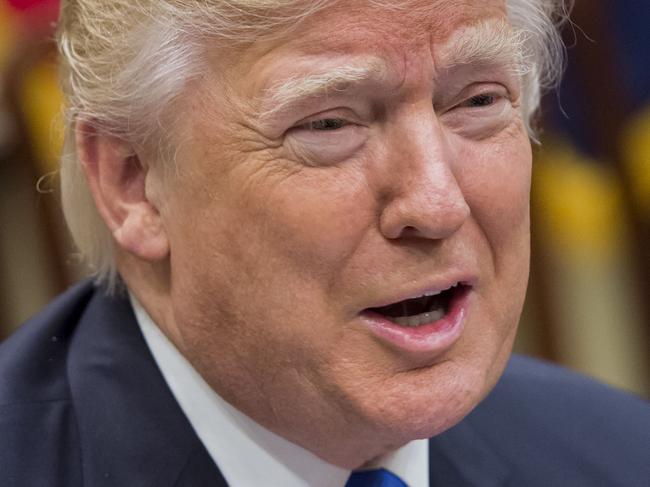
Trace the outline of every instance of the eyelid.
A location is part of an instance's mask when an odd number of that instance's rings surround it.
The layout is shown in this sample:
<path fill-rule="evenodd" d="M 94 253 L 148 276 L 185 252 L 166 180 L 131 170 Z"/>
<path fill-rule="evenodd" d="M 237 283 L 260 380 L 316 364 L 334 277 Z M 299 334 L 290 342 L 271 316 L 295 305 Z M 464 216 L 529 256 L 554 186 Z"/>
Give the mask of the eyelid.
<path fill-rule="evenodd" d="M 303 118 L 294 123 L 289 127 L 288 131 L 299 130 L 309 130 L 307 126 L 311 123 L 324 120 L 339 120 L 343 122 L 343 126 L 340 130 L 348 126 L 355 125 L 363 125 L 361 118 L 351 109 L 347 107 L 337 107 L 335 108 L 330 108 Z"/>
<path fill-rule="evenodd" d="M 464 99 L 454 106 L 460 108 L 465 108 L 474 110 L 478 110 L 482 109 L 486 110 L 494 107 L 494 106 L 507 99 L 503 94 L 496 93 L 492 91 L 485 91 L 470 96 Z M 471 102 L 475 99 L 482 96 L 493 98 L 490 104 L 484 105 L 472 106 Z"/>
<path fill-rule="evenodd" d="M 327 166 L 339 163 L 351 157 L 361 149 L 367 140 L 365 133 L 360 125 L 353 123 L 349 123 L 338 130 L 311 130 L 295 126 L 286 133 L 285 141 L 290 151 L 304 164 L 311 166 Z"/>
<path fill-rule="evenodd" d="M 458 107 L 470 100 L 474 97 L 482 95 L 491 95 L 501 99 L 506 99 L 512 101 L 513 98 L 511 90 L 506 86 L 501 83 L 495 82 L 481 82 L 479 83 L 474 83 L 464 88 L 449 100 L 441 104 L 442 108 L 441 113 L 443 113 Z"/>
<path fill-rule="evenodd" d="M 340 130 L 352 124 L 353 123 L 343 117 L 329 116 L 325 116 L 323 117 L 311 118 L 304 122 L 294 125 L 291 129 L 297 129 L 310 131 L 323 132 L 331 131 Z M 321 129 L 319 130 L 312 127 L 312 123 L 313 124 L 327 121 L 336 121 L 341 123 L 341 126 L 337 128 L 327 129 Z"/>

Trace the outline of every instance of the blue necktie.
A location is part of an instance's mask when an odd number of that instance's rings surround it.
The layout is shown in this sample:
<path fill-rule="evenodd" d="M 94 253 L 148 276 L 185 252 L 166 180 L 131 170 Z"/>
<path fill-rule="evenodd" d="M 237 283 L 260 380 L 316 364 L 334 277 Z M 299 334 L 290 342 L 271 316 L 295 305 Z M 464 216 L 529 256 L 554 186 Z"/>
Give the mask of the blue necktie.
<path fill-rule="evenodd" d="M 375 470 L 369 470 L 353 472 L 344 487 L 409 487 L 399 477 L 385 469 L 379 469 Z"/>

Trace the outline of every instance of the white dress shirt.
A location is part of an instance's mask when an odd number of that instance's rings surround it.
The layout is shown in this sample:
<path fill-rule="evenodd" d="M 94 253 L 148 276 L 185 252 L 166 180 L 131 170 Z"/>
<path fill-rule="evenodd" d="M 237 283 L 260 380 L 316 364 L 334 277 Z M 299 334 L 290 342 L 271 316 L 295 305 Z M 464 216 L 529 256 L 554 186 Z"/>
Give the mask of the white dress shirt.
<path fill-rule="evenodd" d="M 137 320 L 147 344 L 165 380 L 199 438 L 216 464 L 230 487 L 249 487 L 254 486 L 277 487 L 344 487 L 351 471 L 328 463 L 301 447 L 266 429 L 230 405 L 211 388 L 160 330 L 132 294 L 131 299 Z M 397 475 L 411 487 L 428 487 L 428 440 L 416 440 L 379 459 L 373 467 L 387 469 Z"/>

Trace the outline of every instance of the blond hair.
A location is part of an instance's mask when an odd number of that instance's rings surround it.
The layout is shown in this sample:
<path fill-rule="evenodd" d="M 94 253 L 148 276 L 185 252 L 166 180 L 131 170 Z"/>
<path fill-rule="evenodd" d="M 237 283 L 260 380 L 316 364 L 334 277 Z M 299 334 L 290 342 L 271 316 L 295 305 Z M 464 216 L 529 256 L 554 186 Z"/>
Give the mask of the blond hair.
<path fill-rule="evenodd" d="M 206 44 L 232 46 L 279 34 L 338 0 L 230 0 L 224 1 L 174 0 L 62 0 L 58 33 L 62 86 L 68 103 L 65 141 L 61 164 L 61 185 L 63 209 L 67 224 L 81 255 L 97 278 L 114 285 L 117 278 L 113 238 L 96 209 L 77 156 L 74 132 L 76 123 L 81 119 L 91 121 L 98 130 L 119 137 L 135 147 L 163 151 L 168 142 L 165 118 L 188 82 L 202 73 Z M 564 51 L 557 27 L 566 17 L 566 2 L 562 0 L 506 0 L 509 20 L 514 30 L 521 38 L 521 54 L 529 68 L 522 74 L 524 91 L 523 117 L 528 125 L 539 105 L 542 92 L 555 84 L 563 68 Z M 380 8 L 399 8 L 409 1 L 372 0 Z"/>

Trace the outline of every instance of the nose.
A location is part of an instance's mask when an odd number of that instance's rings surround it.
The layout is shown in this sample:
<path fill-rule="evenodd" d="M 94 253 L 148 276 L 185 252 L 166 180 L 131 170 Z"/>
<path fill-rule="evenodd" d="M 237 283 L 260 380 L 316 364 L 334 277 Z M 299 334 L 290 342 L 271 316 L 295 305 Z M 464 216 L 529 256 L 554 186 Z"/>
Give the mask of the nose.
<path fill-rule="evenodd" d="M 404 123 L 399 130 L 394 133 L 390 145 L 394 148 L 388 151 L 390 155 L 386 167 L 390 168 L 385 178 L 386 183 L 379 223 L 381 233 L 388 239 L 396 239 L 410 237 L 429 239 L 445 239 L 456 233 L 469 217 L 470 211 L 462 190 L 454 174 L 455 159 L 458 153 L 448 140 L 434 113 L 430 112 L 413 118 L 410 123 Z"/>

